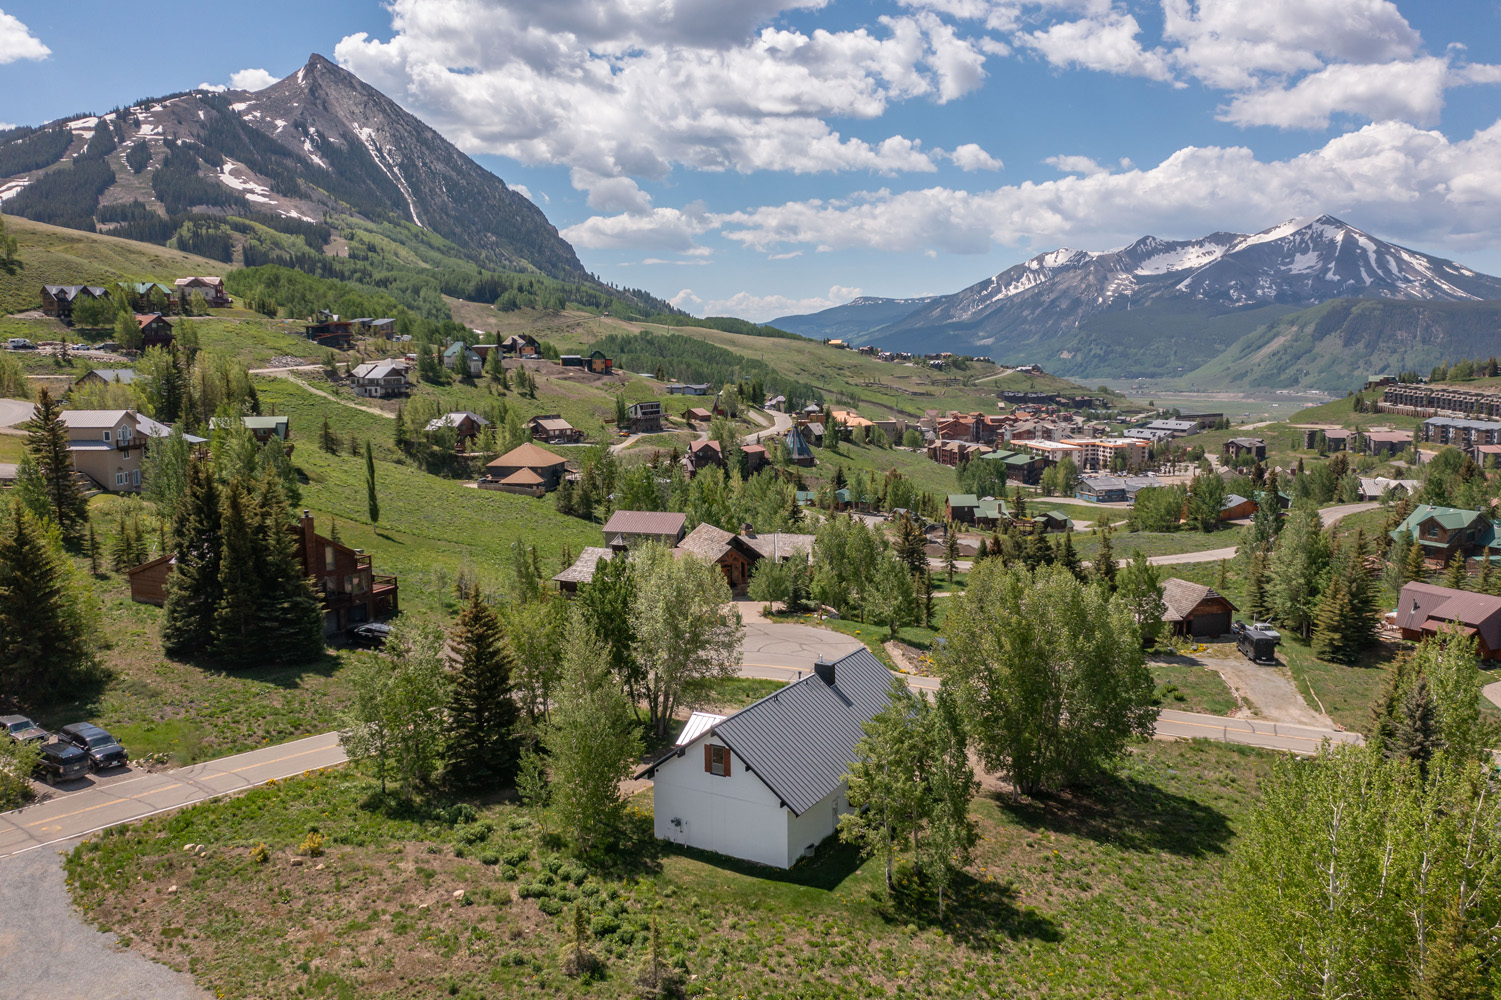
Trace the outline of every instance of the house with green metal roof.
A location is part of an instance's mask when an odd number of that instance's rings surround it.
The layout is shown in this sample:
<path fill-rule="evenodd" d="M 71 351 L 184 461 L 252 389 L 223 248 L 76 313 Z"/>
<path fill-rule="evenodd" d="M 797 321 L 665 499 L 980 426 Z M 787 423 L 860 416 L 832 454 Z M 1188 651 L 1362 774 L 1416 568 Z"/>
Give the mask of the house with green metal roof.
<path fill-rule="evenodd" d="M 1428 561 L 1443 565 L 1456 555 L 1466 559 L 1483 554 L 1496 543 L 1497 523 L 1481 512 L 1469 510 L 1429 505 L 1420 505 L 1390 534 L 1393 539 L 1405 531 L 1422 549 Z"/>
<path fill-rule="evenodd" d="M 979 504 L 978 498 L 973 494 L 949 494 L 946 499 L 946 520 L 962 524 L 973 524 L 975 520 L 975 511 Z"/>

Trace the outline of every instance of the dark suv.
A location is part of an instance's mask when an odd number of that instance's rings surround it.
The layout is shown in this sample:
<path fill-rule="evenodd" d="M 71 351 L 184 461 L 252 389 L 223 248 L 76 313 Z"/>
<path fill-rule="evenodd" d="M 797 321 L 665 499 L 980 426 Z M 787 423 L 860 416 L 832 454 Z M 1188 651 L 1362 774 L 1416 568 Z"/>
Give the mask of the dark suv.
<path fill-rule="evenodd" d="M 27 717 L 16 715 L 0 717 L 0 727 L 12 738 L 20 742 L 27 742 L 47 739 L 50 734 Z"/>
<path fill-rule="evenodd" d="M 37 764 L 37 774 L 50 785 L 82 778 L 90 772 L 92 764 L 89 754 L 84 750 L 60 739 L 51 739 L 39 745 L 39 758 Z"/>
<path fill-rule="evenodd" d="M 347 636 L 351 644 L 358 647 L 377 649 L 382 648 L 392 632 L 392 626 L 378 622 L 372 622 L 353 626 L 347 630 Z"/>
<path fill-rule="evenodd" d="M 128 758 L 127 753 L 109 733 L 101 728 L 89 723 L 79 723 L 63 726 L 58 736 L 84 751 L 90 759 L 95 771 L 126 765 Z"/>

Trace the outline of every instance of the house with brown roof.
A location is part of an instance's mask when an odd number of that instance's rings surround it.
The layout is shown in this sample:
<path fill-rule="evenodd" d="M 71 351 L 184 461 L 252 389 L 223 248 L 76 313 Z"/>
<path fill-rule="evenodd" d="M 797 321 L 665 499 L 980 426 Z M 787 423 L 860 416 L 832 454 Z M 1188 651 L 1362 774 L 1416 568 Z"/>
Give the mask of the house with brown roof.
<path fill-rule="evenodd" d="M 513 355 L 519 358 L 534 357 L 540 355 L 540 346 L 538 341 L 529 334 L 521 333 L 506 337 L 501 343 L 503 353 Z"/>
<path fill-rule="evenodd" d="M 748 584 L 753 567 L 762 557 L 759 551 L 740 536 L 724 530 L 706 522 L 700 524 L 673 549 L 675 555 L 692 555 L 717 565 L 724 574 L 727 582 L 732 589 Z"/>
<path fill-rule="evenodd" d="M 1227 459 L 1234 460 L 1239 459 L 1241 455 L 1248 454 L 1257 461 L 1265 461 L 1268 447 L 1263 439 L 1248 437 L 1237 437 L 1226 440 L 1222 446 L 1222 456 Z"/>
<path fill-rule="evenodd" d="M 604 539 L 608 547 L 616 551 L 624 550 L 648 542 L 656 542 L 671 547 L 676 546 L 684 537 L 687 514 L 674 512 L 634 511 L 616 510 L 603 527 Z"/>
<path fill-rule="evenodd" d="M 607 562 L 614 557 L 615 552 L 607 547 L 585 547 L 573 564 L 552 578 L 553 582 L 557 583 L 560 592 L 568 594 L 576 594 L 580 586 L 592 583 L 600 562 Z"/>
<path fill-rule="evenodd" d="M 1212 637 L 1229 633 L 1236 606 L 1212 588 L 1176 578 L 1169 578 L 1163 581 L 1163 601 L 1167 609 L 1162 620 L 1171 625 L 1174 634 L 1197 637 Z"/>
<path fill-rule="evenodd" d="M 305 576 L 312 578 L 321 598 L 324 611 L 324 635 L 334 634 L 354 625 L 394 614 L 399 610 L 398 583 L 396 576 L 373 574 L 370 556 L 362 551 L 316 533 L 311 512 L 304 510 L 299 520 L 286 528 L 295 536 L 298 556 Z M 165 602 L 167 581 L 175 563 L 174 554 L 167 554 L 127 570 L 133 601 L 161 606 Z"/>
<path fill-rule="evenodd" d="M 537 496 L 556 488 L 566 472 L 566 459 L 532 443 L 524 443 L 486 465 L 486 476 L 476 484 L 481 488 Z"/>
<path fill-rule="evenodd" d="M 721 442 L 711 439 L 693 442 L 684 458 L 685 465 L 690 476 L 709 467 L 718 467 L 723 469 L 725 465 Z"/>
<path fill-rule="evenodd" d="M 686 420 L 690 422 L 711 422 L 713 418 L 713 414 L 710 410 L 700 407 L 693 407 L 686 410 L 684 415 Z"/>
<path fill-rule="evenodd" d="M 546 414 L 533 417 L 528 423 L 533 438 L 551 444 L 559 444 L 576 443 L 584 438 L 583 432 L 575 428 L 558 414 Z"/>
<path fill-rule="evenodd" d="M 746 475 L 753 475 L 768 463 L 769 459 L 765 446 L 758 444 L 748 444 L 741 447 L 745 463 Z"/>
<path fill-rule="evenodd" d="M 140 330 L 142 350 L 155 347 L 170 347 L 174 340 L 172 323 L 159 313 L 136 314 L 134 318 Z"/>
<path fill-rule="evenodd" d="M 1415 582 L 1405 584 L 1400 593 L 1396 609 L 1396 624 L 1405 640 L 1419 641 L 1453 631 L 1476 638 L 1480 658 L 1490 660 L 1501 660 L 1501 599 L 1489 595 Z"/>
<path fill-rule="evenodd" d="M 810 534 L 779 532 L 761 534 L 756 532 L 750 525 L 743 525 L 740 537 L 763 558 L 770 559 L 779 564 L 794 559 L 800 559 L 806 562 L 811 560 L 815 536 Z"/>

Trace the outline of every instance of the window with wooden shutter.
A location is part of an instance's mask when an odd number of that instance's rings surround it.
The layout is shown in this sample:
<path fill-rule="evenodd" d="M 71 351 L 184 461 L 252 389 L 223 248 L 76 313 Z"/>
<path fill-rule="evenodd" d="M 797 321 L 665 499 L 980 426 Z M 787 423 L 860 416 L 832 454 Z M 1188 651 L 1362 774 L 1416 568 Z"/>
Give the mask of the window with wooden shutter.
<path fill-rule="evenodd" d="M 705 771 L 718 776 L 730 776 L 730 752 L 728 748 L 715 745 L 705 744 Z"/>

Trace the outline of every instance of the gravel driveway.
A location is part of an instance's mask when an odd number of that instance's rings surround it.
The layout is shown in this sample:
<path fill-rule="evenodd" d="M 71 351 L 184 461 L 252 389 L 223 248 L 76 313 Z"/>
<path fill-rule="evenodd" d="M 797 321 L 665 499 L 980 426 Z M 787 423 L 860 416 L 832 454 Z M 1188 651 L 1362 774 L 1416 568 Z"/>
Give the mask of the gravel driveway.
<path fill-rule="evenodd" d="M 1210 642 L 1208 651 L 1191 659 L 1219 673 L 1238 698 L 1250 709 L 1250 713 L 1238 712 L 1238 716 L 1246 715 L 1317 728 L 1332 729 L 1336 727 L 1332 720 L 1311 708 L 1298 690 L 1286 666 L 1257 665 L 1244 658 L 1231 641 Z"/>
<path fill-rule="evenodd" d="M 208 1000 L 209 994 L 195 986 L 189 977 L 115 945 L 115 938 L 85 924 L 70 904 L 57 848 L 41 848 L 0 861 L 0 996 L 10 1000 Z"/>

